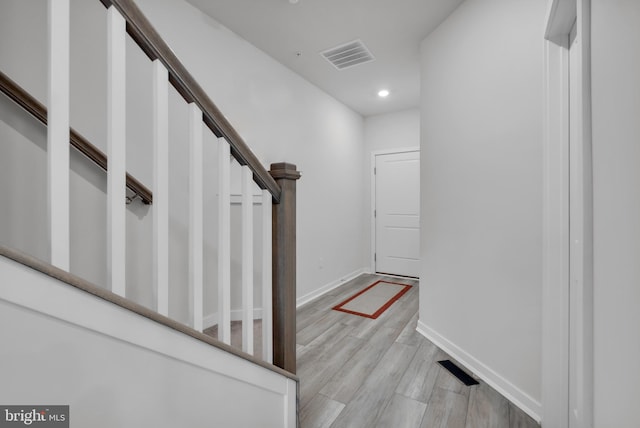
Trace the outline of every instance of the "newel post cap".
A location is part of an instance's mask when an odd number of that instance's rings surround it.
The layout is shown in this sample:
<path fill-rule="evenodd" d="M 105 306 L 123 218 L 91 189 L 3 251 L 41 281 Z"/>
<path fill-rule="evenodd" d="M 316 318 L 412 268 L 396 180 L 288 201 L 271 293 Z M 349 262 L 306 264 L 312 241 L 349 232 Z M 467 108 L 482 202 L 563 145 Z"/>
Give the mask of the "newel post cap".
<path fill-rule="evenodd" d="M 301 173 L 297 169 L 297 165 L 284 162 L 279 163 L 275 163 L 271 164 L 269 172 L 273 178 L 277 180 L 280 179 L 297 180 L 301 177 Z"/>

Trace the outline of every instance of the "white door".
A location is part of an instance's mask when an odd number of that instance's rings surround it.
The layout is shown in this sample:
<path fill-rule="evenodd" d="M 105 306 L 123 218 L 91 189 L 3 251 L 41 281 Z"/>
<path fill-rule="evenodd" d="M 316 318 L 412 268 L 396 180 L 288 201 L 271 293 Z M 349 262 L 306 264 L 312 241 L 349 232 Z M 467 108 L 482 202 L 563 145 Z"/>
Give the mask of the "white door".
<path fill-rule="evenodd" d="M 420 193 L 419 189 L 420 179 L 420 151 L 376 155 L 374 172 L 375 182 L 375 258 L 375 272 L 414 277 L 418 277 L 420 269 L 419 253 Z"/>

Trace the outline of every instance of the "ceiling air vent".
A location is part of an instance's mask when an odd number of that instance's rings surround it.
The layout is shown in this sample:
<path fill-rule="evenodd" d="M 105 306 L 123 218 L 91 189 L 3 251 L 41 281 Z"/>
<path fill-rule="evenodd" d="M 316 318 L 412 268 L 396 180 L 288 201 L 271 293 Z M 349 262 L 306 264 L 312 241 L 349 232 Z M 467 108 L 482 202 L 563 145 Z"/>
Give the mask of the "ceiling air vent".
<path fill-rule="evenodd" d="M 369 62 L 375 60 L 372 54 L 360 40 L 356 40 L 324 51 L 320 54 L 331 63 L 335 67 L 339 70 L 341 70 L 363 63 Z"/>

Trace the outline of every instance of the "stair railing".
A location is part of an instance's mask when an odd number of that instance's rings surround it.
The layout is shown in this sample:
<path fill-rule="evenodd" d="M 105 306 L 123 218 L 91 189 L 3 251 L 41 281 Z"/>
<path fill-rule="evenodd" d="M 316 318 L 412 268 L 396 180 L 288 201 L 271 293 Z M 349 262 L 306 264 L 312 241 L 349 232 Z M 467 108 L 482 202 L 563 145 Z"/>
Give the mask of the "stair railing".
<path fill-rule="evenodd" d="M 219 193 L 218 214 L 218 339 L 229 346 L 231 338 L 230 263 L 231 244 L 230 229 L 230 161 L 232 156 L 242 167 L 242 300 L 243 352 L 253 354 L 253 202 L 252 187 L 254 181 L 262 190 L 261 202 L 263 206 L 262 231 L 263 360 L 295 374 L 296 202 L 296 181 L 301 176 L 294 165 L 286 163 L 271 164 L 271 171 L 267 171 L 237 132 L 191 75 L 132 0 L 99 0 L 107 9 L 108 66 L 107 79 L 107 155 L 100 151 L 69 126 L 69 57 L 70 0 L 57 0 L 49 2 L 49 111 L 4 74 L 0 74 L 0 90 L 47 126 L 50 251 L 52 265 L 66 272 L 70 270 L 69 207 L 69 143 L 107 172 L 107 248 L 108 281 L 112 292 L 126 298 L 125 220 L 127 188 L 153 208 L 153 278 L 156 312 L 168 317 L 169 299 L 169 181 L 168 84 L 172 85 L 189 105 L 189 214 L 189 288 L 190 326 L 197 331 L 203 331 L 203 191 L 202 136 L 205 126 L 217 137 Z M 129 35 L 153 63 L 154 193 L 126 172 L 125 149 L 125 32 Z"/>

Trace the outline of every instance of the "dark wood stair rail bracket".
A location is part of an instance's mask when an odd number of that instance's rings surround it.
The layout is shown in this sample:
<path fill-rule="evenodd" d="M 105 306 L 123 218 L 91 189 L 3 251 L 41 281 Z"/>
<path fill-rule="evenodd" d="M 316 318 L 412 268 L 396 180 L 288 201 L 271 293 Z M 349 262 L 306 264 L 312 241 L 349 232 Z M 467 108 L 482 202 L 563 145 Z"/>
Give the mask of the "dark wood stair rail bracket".
<path fill-rule="evenodd" d="M 47 127 L 47 108 L 26 91 L 2 72 L 0 70 L 0 91 Z M 106 172 L 108 165 L 107 156 L 85 138 L 72 128 L 70 128 L 70 144 L 81 153 L 100 167 Z M 129 190 L 140 197 L 143 203 L 148 204 L 152 204 L 153 196 L 151 191 L 139 181 L 127 173 L 126 178 L 126 185 Z"/>
<path fill-rule="evenodd" d="M 272 284 L 273 318 L 273 364 L 291 373 L 296 374 L 296 181 L 302 176 L 295 165 L 286 163 L 276 163 L 271 165 L 270 173 L 281 189 L 281 195 L 280 202 L 273 204 L 272 209 L 273 236 L 272 247 L 273 261 Z"/>

